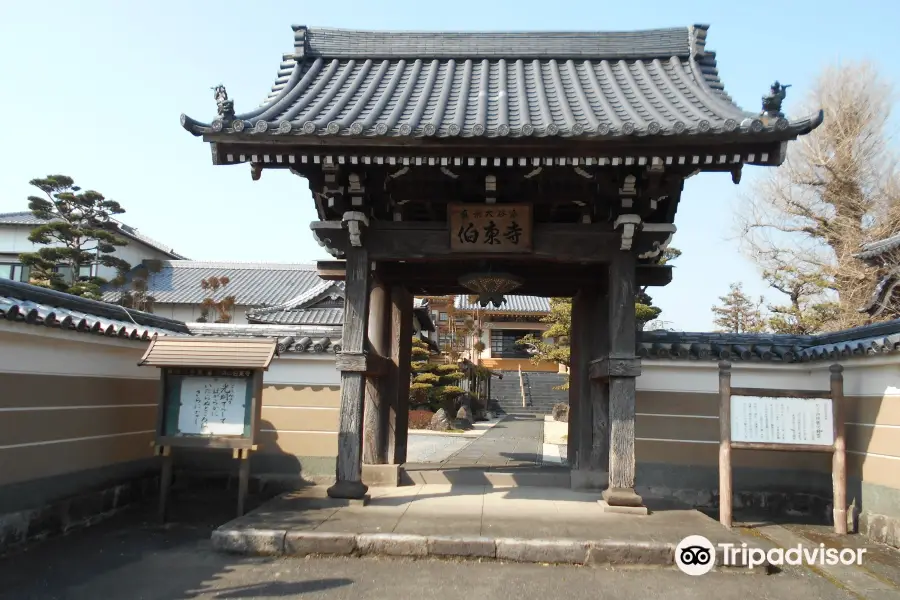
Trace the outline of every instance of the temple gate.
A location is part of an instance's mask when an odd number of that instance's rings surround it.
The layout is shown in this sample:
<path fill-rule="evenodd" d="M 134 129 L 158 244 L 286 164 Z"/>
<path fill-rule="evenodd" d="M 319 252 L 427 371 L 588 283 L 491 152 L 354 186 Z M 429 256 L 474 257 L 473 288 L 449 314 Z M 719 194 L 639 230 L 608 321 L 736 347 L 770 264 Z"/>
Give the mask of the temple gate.
<path fill-rule="evenodd" d="M 266 169 L 287 169 L 308 180 L 319 218 L 311 225 L 314 237 L 339 261 L 319 263 L 322 277 L 347 281 L 343 349 L 336 362 L 341 372 L 341 410 L 336 482 L 328 494 L 342 498 L 363 498 L 362 465 L 400 465 L 406 460 L 411 310 L 414 295 L 478 294 L 482 302 L 500 303 L 507 292 L 573 298 L 569 454 L 574 485 L 603 489 L 610 507 L 643 505 L 634 488 L 635 378 L 640 374 L 634 306 L 636 287 L 667 285 L 673 274 L 659 259 L 675 233 L 674 219 L 685 179 L 704 171 L 728 172 L 737 184 L 744 165 L 776 166 L 784 160 L 787 142 L 814 129 L 822 121 L 822 112 L 791 121 L 780 112 L 786 88 L 775 82 L 759 113 L 741 110 L 725 92 L 718 75 L 714 53 L 706 49 L 707 25 L 686 28 L 610 33 L 442 33 L 368 32 L 294 26 L 294 50 L 285 55 L 272 90 L 259 108 L 237 115 L 224 87 L 215 88 L 219 115 L 208 125 L 182 115 L 182 126 L 210 143 L 214 165 L 249 164 L 254 180 Z"/>

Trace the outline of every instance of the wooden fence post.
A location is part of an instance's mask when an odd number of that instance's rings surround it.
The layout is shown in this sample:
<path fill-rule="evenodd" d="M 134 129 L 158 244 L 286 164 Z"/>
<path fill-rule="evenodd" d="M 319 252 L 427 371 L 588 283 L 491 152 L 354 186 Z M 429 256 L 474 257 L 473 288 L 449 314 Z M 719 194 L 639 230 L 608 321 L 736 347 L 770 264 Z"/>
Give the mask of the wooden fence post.
<path fill-rule="evenodd" d="M 719 365 L 719 414 L 720 436 L 719 459 L 719 503 L 720 523 L 728 528 L 732 528 L 733 508 L 732 483 L 731 448 L 731 363 L 723 360 Z"/>
<path fill-rule="evenodd" d="M 834 444 L 832 465 L 833 491 L 833 509 L 834 529 L 837 534 L 847 534 L 847 483 L 845 429 L 844 402 L 842 366 L 834 363 L 830 368 L 830 378 L 834 434 Z"/>

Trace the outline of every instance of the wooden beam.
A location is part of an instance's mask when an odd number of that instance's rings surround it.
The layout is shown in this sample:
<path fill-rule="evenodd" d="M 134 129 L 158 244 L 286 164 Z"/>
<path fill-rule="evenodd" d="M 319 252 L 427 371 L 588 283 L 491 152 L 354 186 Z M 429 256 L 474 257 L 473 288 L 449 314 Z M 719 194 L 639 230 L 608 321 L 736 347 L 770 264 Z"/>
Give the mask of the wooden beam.
<path fill-rule="evenodd" d="M 601 379 L 607 379 L 610 377 L 638 377 L 641 373 L 641 363 L 639 358 L 615 358 L 607 356 L 591 361 L 590 366 L 590 377 L 592 380 Z"/>
<path fill-rule="evenodd" d="M 365 497 L 368 488 L 361 480 L 362 456 L 361 449 L 365 374 L 353 371 L 341 371 L 341 399 L 338 438 L 338 453 L 336 465 L 336 483 L 326 491 L 331 498 L 360 499 Z M 368 314 L 369 292 L 369 259 L 365 247 L 354 247 L 347 252 L 347 263 L 343 333 L 342 340 L 344 352 L 357 355 L 364 353 Z"/>
<path fill-rule="evenodd" d="M 343 351 L 337 354 L 335 361 L 335 365 L 336 369 L 342 372 L 357 373 L 373 377 L 384 376 L 388 371 L 388 364 L 391 360 L 386 357 L 370 352 L 354 353 Z"/>
<path fill-rule="evenodd" d="M 606 263 L 619 246 L 620 234 L 612 229 L 611 224 L 534 224 L 532 252 L 505 255 L 465 253 L 465 259 L 501 258 L 512 261 L 531 261 L 538 259 L 559 262 L 570 262 L 578 264 Z M 387 261 L 445 259 L 451 258 L 450 233 L 445 224 L 425 222 L 373 222 L 366 232 L 366 245 L 370 253 L 371 260 L 379 262 Z M 310 225 L 318 239 L 334 250 L 343 253 L 349 248 L 346 233 L 332 221 L 317 221 Z"/>
<path fill-rule="evenodd" d="M 515 272 L 518 268 L 527 276 L 523 287 L 516 294 L 570 297 L 586 284 L 597 285 L 599 290 L 606 290 L 604 272 L 597 270 L 599 265 L 583 265 L 571 263 L 567 265 L 545 261 L 537 261 L 526 265 L 514 262 L 492 261 L 495 270 L 507 269 Z M 479 269 L 477 261 L 464 260 L 469 257 L 456 257 L 449 259 L 445 257 L 443 261 L 379 263 L 378 268 L 379 276 L 388 283 L 410 286 L 422 290 L 421 295 L 439 295 L 471 293 L 458 283 L 459 275 Z M 672 267 L 668 265 L 638 265 L 636 279 L 637 286 L 663 286 L 672 281 Z M 344 281 L 344 261 L 319 261 L 316 266 L 320 277 L 327 280 Z M 426 293 L 430 289 L 447 290 L 433 293 Z M 557 293 L 560 289 L 569 293 Z"/>
<path fill-rule="evenodd" d="M 333 261 L 317 261 L 317 272 L 320 278 L 324 280 L 335 281 L 343 281 L 345 278 L 345 261 L 341 260 L 337 260 Z"/>

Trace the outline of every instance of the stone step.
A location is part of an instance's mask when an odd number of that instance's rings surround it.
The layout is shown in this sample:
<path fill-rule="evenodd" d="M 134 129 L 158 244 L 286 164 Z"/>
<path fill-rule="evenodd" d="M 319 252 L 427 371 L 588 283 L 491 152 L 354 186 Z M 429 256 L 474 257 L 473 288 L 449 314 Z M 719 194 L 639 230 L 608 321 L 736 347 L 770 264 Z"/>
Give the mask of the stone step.
<path fill-rule="evenodd" d="M 563 467 L 543 467 L 511 468 L 505 469 L 501 467 L 489 468 L 466 467 L 457 469 L 447 469 L 435 468 L 437 465 L 403 465 L 400 476 L 401 485 L 448 485 L 460 486 L 464 485 L 485 486 L 496 488 L 521 487 L 547 487 L 571 489 L 570 469 Z"/>

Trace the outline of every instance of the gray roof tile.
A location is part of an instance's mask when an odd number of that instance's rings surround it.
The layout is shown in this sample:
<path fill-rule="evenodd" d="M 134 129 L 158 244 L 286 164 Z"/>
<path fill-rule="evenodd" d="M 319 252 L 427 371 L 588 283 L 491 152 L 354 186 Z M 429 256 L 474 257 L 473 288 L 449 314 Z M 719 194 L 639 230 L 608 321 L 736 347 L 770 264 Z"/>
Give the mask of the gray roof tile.
<path fill-rule="evenodd" d="M 182 115 L 182 125 L 196 136 L 209 133 L 268 135 L 375 137 L 480 137 L 668 135 L 739 133 L 750 135 L 777 135 L 786 139 L 809 131 L 821 122 L 822 112 L 792 122 L 782 119 L 765 122 L 738 107 L 724 90 L 718 74 L 714 52 L 705 50 L 706 26 L 631 32 L 527 32 L 499 33 L 378 32 L 295 27 L 295 52 L 283 60 L 276 82 L 260 108 L 238 115 L 233 122 L 204 124 Z"/>
<path fill-rule="evenodd" d="M 484 313 L 491 313 L 500 312 L 507 313 L 511 312 L 524 313 L 533 313 L 540 314 L 549 313 L 550 307 L 549 298 L 536 296 L 509 295 L 505 297 L 506 301 L 501 308 L 495 308 L 491 303 L 486 307 L 482 307 L 477 303 L 470 303 L 468 295 L 457 295 L 454 300 L 454 305 L 456 309 L 470 311 L 478 310 Z"/>
<path fill-rule="evenodd" d="M 9 321 L 95 334 L 134 340 L 150 340 L 155 334 L 174 336 L 189 334 L 185 323 L 134 310 L 112 305 L 19 282 L 0 280 L 0 317 Z"/>
<path fill-rule="evenodd" d="M 144 244 L 168 255 L 174 259 L 185 259 L 185 257 L 177 253 L 171 248 L 139 232 L 132 227 L 118 221 L 112 221 L 117 228 L 117 232 L 123 236 L 143 243 Z M 22 225 L 37 226 L 48 222 L 47 220 L 36 217 L 31 211 L 19 211 L 21 212 L 4 213 L 0 213 L 0 226 L 5 225 Z"/>
<path fill-rule="evenodd" d="M 148 282 L 148 292 L 157 303 L 198 304 L 211 295 L 200 286 L 200 282 L 212 276 L 229 278 L 229 283 L 210 296 L 216 301 L 234 295 L 238 306 L 268 306 L 282 303 L 321 283 L 314 264 L 292 264 L 186 261 L 162 261 L 162 269 L 157 273 L 151 273 Z M 118 297 L 118 292 L 109 287 L 104 294 L 104 300 L 111 301 Z"/>

